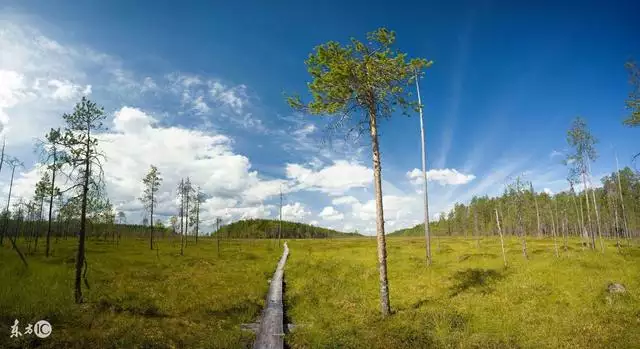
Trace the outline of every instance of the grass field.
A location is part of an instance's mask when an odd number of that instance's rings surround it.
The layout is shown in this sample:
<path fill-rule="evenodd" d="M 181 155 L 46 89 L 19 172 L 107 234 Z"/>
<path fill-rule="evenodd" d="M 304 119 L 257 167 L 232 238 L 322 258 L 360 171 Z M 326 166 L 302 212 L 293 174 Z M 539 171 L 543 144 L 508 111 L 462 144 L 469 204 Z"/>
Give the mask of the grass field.
<path fill-rule="evenodd" d="M 427 269 L 424 262 L 424 244 L 421 238 L 388 238 L 389 277 L 393 315 L 384 321 L 379 315 L 378 279 L 374 239 L 289 240 L 290 256 L 285 268 L 285 308 L 287 320 L 298 326 L 285 337 L 290 348 L 640 348 L 640 248 L 634 247 L 620 254 L 611 243 L 605 254 L 581 249 L 578 240 L 571 241 L 569 251 L 555 259 L 551 240 L 529 240 L 530 261 L 523 260 L 518 240 L 509 240 L 507 244 L 509 267 L 504 269 L 498 239 L 483 239 L 478 249 L 475 241 L 458 238 L 441 238 L 433 242 L 434 264 Z M 30 268 L 25 270 L 12 250 L 5 245 L 0 251 L 0 347 L 89 348 L 250 348 L 255 335 L 240 329 L 240 324 L 253 322 L 259 317 L 268 285 L 281 251 L 270 240 L 243 240 L 221 241 L 221 252 L 218 257 L 215 240 L 201 239 L 198 245 L 190 244 L 180 257 L 178 244 L 162 241 L 159 252 L 149 250 L 145 240 L 125 240 L 117 247 L 109 242 L 89 241 L 88 252 L 90 290 L 85 290 L 86 304 L 74 305 L 72 288 L 75 241 L 59 242 L 55 247 L 55 255 L 47 261 L 41 254 L 29 256 Z M 9 336 L 9 328 L 16 318 L 24 325 L 46 318 L 54 328 L 51 337 L 39 340 L 32 334 L 17 341 Z M 609 295 L 606 287 L 611 281 L 626 285 L 627 294 Z"/>
<path fill-rule="evenodd" d="M 429 269 L 424 264 L 424 238 L 389 238 L 388 243 L 388 266 L 392 308 L 395 314 L 383 321 L 379 316 L 378 277 L 374 239 L 289 241 L 290 255 L 285 274 L 286 284 L 285 299 L 289 320 L 299 325 L 286 339 L 291 348 L 640 348 L 640 250 L 637 246 L 621 255 L 611 243 L 604 255 L 591 251 L 583 251 L 577 240 L 570 242 L 569 251 L 555 259 L 552 241 L 529 240 L 530 261 L 522 258 L 519 242 L 514 239 L 507 242 L 509 268 L 504 268 L 498 239 L 482 240 L 479 250 L 473 240 L 445 238 L 433 242 L 434 263 Z M 609 282 L 620 282 L 626 286 L 627 294 L 610 296 L 606 290 Z"/>
<path fill-rule="evenodd" d="M 191 244 L 186 247 L 184 256 L 179 256 L 179 243 L 172 247 L 169 242 L 160 242 L 159 252 L 149 250 L 147 240 L 123 240 L 118 247 L 109 242 L 89 241 L 87 248 L 89 290 L 85 290 L 86 305 L 74 305 L 72 288 L 76 241 L 71 240 L 54 245 L 55 255 L 47 260 L 42 253 L 28 257 L 29 269 L 25 270 L 15 253 L 6 244 L 0 251 L 0 348 L 40 347 L 47 348 L 234 348 L 251 346 L 254 335 L 239 328 L 241 323 L 253 322 L 262 310 L 265 295 L 280 252 L 273 241 L 247 240 L 221 241 L 221 252 L 218 258 L 215 240 L 200 239 L 198 245 Z M 10 327 L 16 318 L 20 321 L 21 333 L 25 325 L 46 318 L 54 328 L 49 338 L 39 339 L 35 335 L 23 336 L 20 341 L 10 338 Z"/>

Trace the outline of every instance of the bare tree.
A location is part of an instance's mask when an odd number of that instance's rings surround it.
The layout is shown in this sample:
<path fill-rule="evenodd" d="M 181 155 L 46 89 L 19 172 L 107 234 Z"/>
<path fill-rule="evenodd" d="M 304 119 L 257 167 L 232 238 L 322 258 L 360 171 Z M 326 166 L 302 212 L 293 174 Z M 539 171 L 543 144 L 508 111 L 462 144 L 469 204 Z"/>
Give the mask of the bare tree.
<path fill-rule="evenodd" d="M 179 213 L 180 217 L 180 224 L 181 244 L 181 250 L 180 254 L 184 256 L 184 240 L 185 236 L 184 221 L 185 196 L 185 186 L 184 179 L 181 179 L 181 181 L 178 186 L 178 195 L 180 202 L 180 209 Z"/>
<path fill-rule="evenodd" d="M 10 214 L 9 210 L 12 192 L 13 181 L 16 168 L 20 167 L 24 167 L 23 163 L 15 157 L 7 157 L 4 161 L 11 169 L 11 177 L 9 191 L 7 200 L 7 204 L 5 210 L 5 221 L 3 225 L 3 233 L 0 239 L 0 245 L 2 245 L 2 239 L 8 230 Z M 18 247 L 16 242 L 18 233 L 17 229 L 12 239 L 10 235 L 8 238 L 13 248 L 19 256 L 25 267 L 28 267 L 28 264 L 23 254 Z"/>
<path fill-rule="evenodd" d="M 500 221 L 497 208 L 493 209 L 495 210 L 496 221 L 500 239 L 502 252 L 504 264 L 505 267 L 507 267 L 507 261 L 505 252 L 503 235 L 500 223 Z"/>
<path fill-rule="evenodd" d="M 538 238 L 542 238 L 542 233 L 540 219 L 540 215 L 538 203 L 535 191 L 532 182 L 530 182 L 530 190 L 534 200 L 536 212 L 537 226 L 537 232 Z"/>
<path fill-rule="evenodd" d="M 429 216 L 428 193 L 428 182 L 426 166 L 427 159 L 426 156 L 426 146 L 423 116 L 423 106 L 421 102 L 421 98 L 419 84 L 419 75 L 417 69 L 414 73 L 417 93 L 419 114 L 421 137 L 421 152 L 422 168 L 423 180 L 424 202 L 424 226 L 426 250 L 426 260 L 429 267 L 432 263 L 431 248 L 431 236 L 429 228 Z M 428 62 L 427 67 L 431 65 L 433 62 Z"/>
<path fill-rule="evenodd" d="M 559 254 L 557 242 L 557 235 L 555 219 L 554 215 L 553 210 L 550 202 L 549 206 L 549 209 L 550 217 L 552 225 L 552 231 L 554 244 L 555 256 L 559 258 Z"/>
<path fill-rule="evenodd" d="M 184 191 L 185 205 L 184 211 L 185 215 L 185 246 L 189 245 L 188 244 L 189 218 L 189 207 L 190 199 L 192 195 L 193 187 L 189 177 L 188 176 L 186 180 L 184 183 L 184 188 L 183 186 Z"/>

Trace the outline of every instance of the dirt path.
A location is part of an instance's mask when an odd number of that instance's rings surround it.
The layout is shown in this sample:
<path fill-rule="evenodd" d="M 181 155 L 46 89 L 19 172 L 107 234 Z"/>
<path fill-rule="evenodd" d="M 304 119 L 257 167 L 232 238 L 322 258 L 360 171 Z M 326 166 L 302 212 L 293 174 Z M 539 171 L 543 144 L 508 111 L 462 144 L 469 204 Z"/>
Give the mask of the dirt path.
<path fill-rule="evenodd" d="M 283 296 L 283 280 L 284 268 L 289 252 L 287 244 L 285 241 L 283 254 L 278 264 L 275 272 L 272 278 L 267 296 L 265 308 L 263 312 L 253 349 L 282 349 L 284 345 Z"/>

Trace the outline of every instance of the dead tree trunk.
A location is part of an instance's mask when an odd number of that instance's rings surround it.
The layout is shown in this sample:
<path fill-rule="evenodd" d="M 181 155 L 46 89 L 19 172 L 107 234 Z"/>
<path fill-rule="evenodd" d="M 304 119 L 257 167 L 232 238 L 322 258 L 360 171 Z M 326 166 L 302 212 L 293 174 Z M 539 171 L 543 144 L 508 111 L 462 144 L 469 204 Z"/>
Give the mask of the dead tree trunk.
<path fill-rule="evenodd" d="M 587 212 L 586 213 L 589 226 L 589 241 L 590 247 L 591 249 L 595 249 L 595 235 L 593 229 L 593 225 L 591 220 L 590 211 L 590 207 L 588 195 L 588 188 L 586 176 L 585 172 L 582 173 L 583 181 L 584 195 L 586 204 L 586 208 Z"/>
<path fill-rule="evenodd" d="M 503 235 L 500 223 L 498 212 L 497 208 L 495 209 L 496 221 L 500 239 L 502 252 L 504 264 L 505 267 L 507 267 L 507 261 L 505 252 Z"/>
<path fill-rule="evenodd" d="M 538 204 L 536 195 L 533 186 L 532 182 L 530 182 L 530 186 L 532 195 L 533 196 L 536 210 L 537 226 L 537 230 L 538 238 L 542 238 L 542 233 L 540 219 L 539 205 Z"/>
<path fill-rule="evenodd" d="M 559 257 L 558 247 L 557 240 L 557 236 L 555 220 L 554 213 L 550 206 L 549 209 L 551 218 L 552 226 L 552 231 L 554 243 L 555 256 L 558 257 Z"/>

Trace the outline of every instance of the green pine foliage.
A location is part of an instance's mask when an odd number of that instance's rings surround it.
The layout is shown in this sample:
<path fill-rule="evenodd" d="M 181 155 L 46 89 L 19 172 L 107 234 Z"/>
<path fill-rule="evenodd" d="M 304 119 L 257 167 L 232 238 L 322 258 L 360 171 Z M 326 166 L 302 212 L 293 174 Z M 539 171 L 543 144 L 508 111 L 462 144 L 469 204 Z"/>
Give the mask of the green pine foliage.
<path fill-rule="evenodd" d="M 221 238 L 260 238 L 258 239 L 268 238 L 273 239 L 278 238 L 279 220 L 259 219 L 249 219 L 247 220 L 241 220 L 222 227 L 216 232 L 212 233 L 213 236 Z M 284 239 L 326 238 L 356 237 L 363 236 L 357 233 L 343 233 L 330 229 L 318 227 L 302 223 L 282 221 L 281 233 L 280 237 Z"/>

